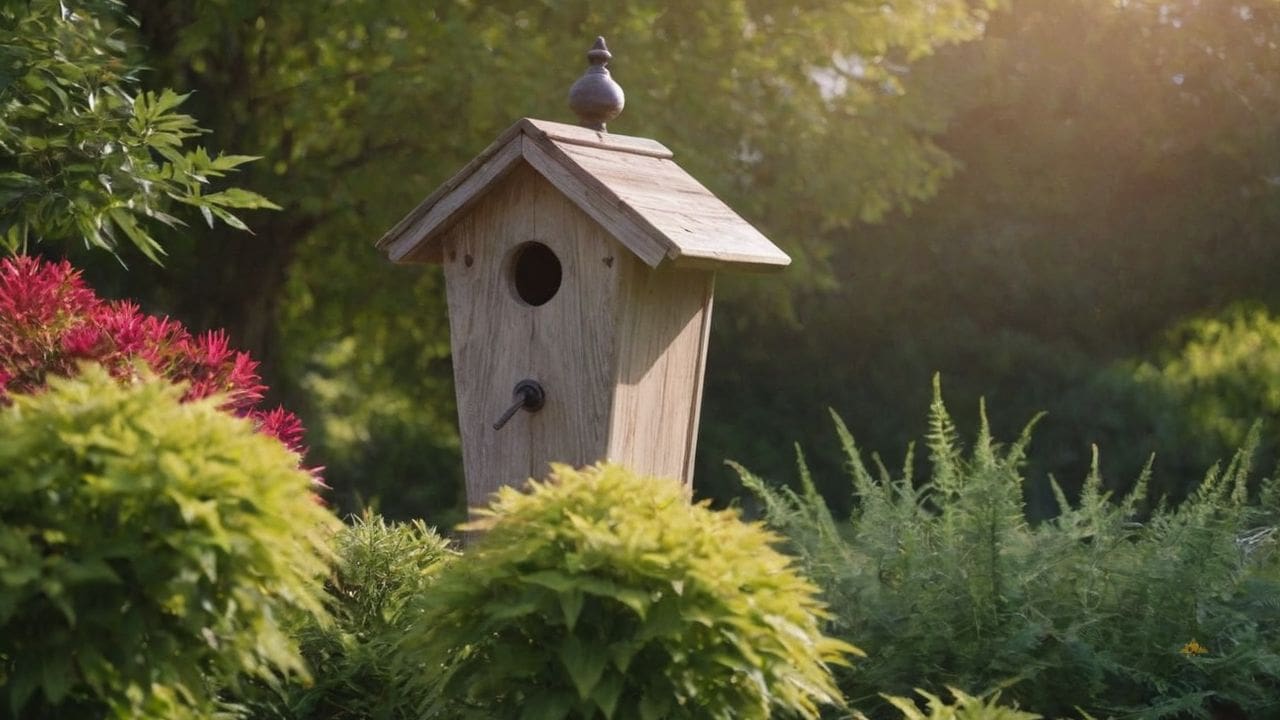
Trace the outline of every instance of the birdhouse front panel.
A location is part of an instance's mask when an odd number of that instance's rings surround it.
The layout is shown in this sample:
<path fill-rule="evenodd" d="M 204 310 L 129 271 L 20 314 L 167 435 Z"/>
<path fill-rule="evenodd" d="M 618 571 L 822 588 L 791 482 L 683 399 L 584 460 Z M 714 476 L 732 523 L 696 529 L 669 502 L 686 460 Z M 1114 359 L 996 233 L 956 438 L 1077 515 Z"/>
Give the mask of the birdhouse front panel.
<path fill-rule="evenodd" d="M 499 487 L 544 475 L 550 461 L 582 465 L 606 457 L 616 366 L 619 276 L 635 262 L 612 237 L 527 164 L 517 164 L 447 232 L 442 247 L 447 290 L 460 427 L 469 498 L 484 498 Z M 536 412 L 516 412 L 499 430 L 493 425 L 514 402 L 513 389 L 523 380 L 535 380 L 545 391 L 545 404 Z"/>

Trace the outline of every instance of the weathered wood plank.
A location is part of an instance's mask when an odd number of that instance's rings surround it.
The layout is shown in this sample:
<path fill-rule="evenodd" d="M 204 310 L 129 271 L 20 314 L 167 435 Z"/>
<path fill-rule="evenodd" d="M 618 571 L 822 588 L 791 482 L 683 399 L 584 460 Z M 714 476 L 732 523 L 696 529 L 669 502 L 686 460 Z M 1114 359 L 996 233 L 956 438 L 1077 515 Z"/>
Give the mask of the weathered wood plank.
<path fill-rule="evenodd" d="M 554 142 L 526 137 L 523 148 L 525 159 L 567 197 L 648 265 L 655 266 L 667 257 L 671 246 L 657 229 L 620 201 L 608 187 L 570 161 L 561 149 Z"/>
<path fill-rule="evenodd" d="M 711 319 L 713 314 L 714 273 L 707 273 L 708 277 L 705 286 L 705 295 L 700 319 L 701 323 L 699 335 L 694 385 L 690 391 L 693 405 L 691 418 L 687 428 L 685 458 L 682 477 L 687 489 L 692 493 L 697 441 L 700 423 L 700 413 L 704 386 L 706 362 L 709 351 Z"/>
<path fill-rule="evenodd" d="M 672 161 L 659 158 L 623 155 L 594 148 L 562 146 L 565 156 L 582 170 L 576 175 L 592 177 L 606 187 L 625 207 L 641 217 L 669 242 L 668 257 L 686 262 L 741 264 L 761 269 L 787 266 L 790 258 L 695 179 Z"/>
<path fill-rule="evenodd" d="M 654 270 L 635 262 L 624 276 L 620 293 L 622 324 L 617 334 L 619 367 L 614 394 L 608 453 L 608 458 L 644 473 L 680 479 L 689 487 L 692 481 L 692 456 L 701 401 L 700 389 L 705 355 L 705 338 L 710 316 L 709 300 L 713 275 L 709 272 L 665 268 Z"/>

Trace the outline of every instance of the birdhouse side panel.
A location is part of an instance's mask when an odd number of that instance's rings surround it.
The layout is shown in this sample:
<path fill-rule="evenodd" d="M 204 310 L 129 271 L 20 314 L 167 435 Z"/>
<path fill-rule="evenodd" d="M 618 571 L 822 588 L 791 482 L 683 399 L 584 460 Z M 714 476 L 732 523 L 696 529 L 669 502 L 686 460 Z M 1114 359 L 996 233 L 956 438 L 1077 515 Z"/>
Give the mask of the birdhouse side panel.
<path fill-rule="evenodd" d="M 618 336 L 619 370 L 614 394 L 613 413 L 609 445 L 609 458 L 644 473 L 676 478 L 691 487 L 705 361 L 712 307 L 713 273 L 703 270 L 651 269 L 638 263 L 629 267 L 623 282 L 620 304 L 623 319 Z"/>
<path fill-rule="evenodd" d="M 528 165 L 521 165 L 491 190 L 445 235 L 444 256 L 460 426 L 469 504 L 480 504 L 500 486 L 521 484 L 526 478 L 545 475 L 551 461 L 582 465 L 605 458 L 616 365 L 617 301 L 620 245 Z M 498 430 L 493 424 L 514 403 L 513 390 L 522 380 L 534 380 L 545 390 L 545 404 L 535 412 L 519 410 Z"/>

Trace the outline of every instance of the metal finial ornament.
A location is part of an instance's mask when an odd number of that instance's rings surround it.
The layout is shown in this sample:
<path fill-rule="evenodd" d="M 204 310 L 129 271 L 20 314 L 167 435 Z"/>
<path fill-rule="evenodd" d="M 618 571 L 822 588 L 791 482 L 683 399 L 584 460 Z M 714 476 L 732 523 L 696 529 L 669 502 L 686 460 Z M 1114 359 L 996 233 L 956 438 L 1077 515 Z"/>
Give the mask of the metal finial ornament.
<path fill-rule="evenodd" d="M 606 123 L 617 117 L 624 108 L 625 98 L 622 88 L 613 80 L 606 66 L 613 55 L 608 51 L 603 37 L 598 37 L 587 55 L 590 66 L 581 78 L 574 83 L 569 92 L 569 107 L 579 116 L 579 125 L 602 132 L 606 131 Z"/>

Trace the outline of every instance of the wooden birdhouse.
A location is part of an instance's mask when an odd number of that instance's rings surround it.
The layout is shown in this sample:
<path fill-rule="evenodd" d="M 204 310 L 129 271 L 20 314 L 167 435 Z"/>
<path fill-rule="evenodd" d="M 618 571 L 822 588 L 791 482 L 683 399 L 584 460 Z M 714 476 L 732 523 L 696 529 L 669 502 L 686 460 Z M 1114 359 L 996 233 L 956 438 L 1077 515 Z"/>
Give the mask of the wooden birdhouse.
<path fill-rule="evenodd" d="M 584 126 L 520 119 L 387 233 L 377 244 L 397 263 L 428 262 L 444 265 L 458 408 L 469 503 L 481 504 L 496 488 L 546 474 L 550 461 L 580 465 L 610 459 L 640 472 L 691 480 L 716 270 L 778 269 L 790 263 L 789 257 L 683 170 L 666 147 L 652 140 L 606 133 L 604 123 L 622 111 L 623 95 L 605 67 L 610 56 L 601 38 L 588 54 L 590 69 L 572 88 L 569 101 Z"/>

